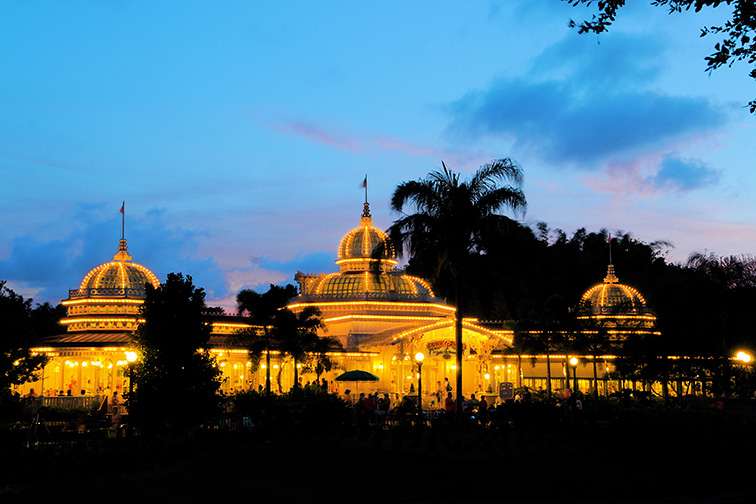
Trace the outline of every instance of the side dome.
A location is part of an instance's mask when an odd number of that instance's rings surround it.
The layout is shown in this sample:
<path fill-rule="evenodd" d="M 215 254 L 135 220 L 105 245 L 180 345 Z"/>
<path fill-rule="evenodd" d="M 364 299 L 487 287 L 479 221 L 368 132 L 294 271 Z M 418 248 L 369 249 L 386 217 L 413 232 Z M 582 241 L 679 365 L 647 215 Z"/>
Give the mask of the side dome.
<path fill-rule="evenodd" d="M 145 298 L 145 284 L 149 283 L 155 287 L 159 286 L 159 280 L 149 269 L 139 264 L 130 262 L 131 258 L 126 249 L 126 240 L 121 239 L 118 253 L 114 256 L 114 260 L 96 267 L 85 276 L 79 290 L 86 292 L 87 297 L 110 296 L 122 296 L 132 298 Z"/>
<path fill-rule="evenodd" d="M 614 266 L 610 264 L 603 284 L 596 285 L 590 289 L 582 296 L 581 303 L 586 311 L 593 315 L 635 315 L 649 312 L 644 298 L 636 289 L 619 283 L 614 271 Z"/>
<path fill-rule="evenodd" d="M 599 323 L 618 328 L 650 329 L 654 327 L 656 322 L 656 316 L 648 307 L 644 298 L 636 289 L 619 283 L 614 271 L 614 266 L 610 264 L 603 284 L 596 285 L 587 291 L 581 299 L 577 318 L 583 322 L 592 324 Z"/>
<path fill-rule="evenodd" d="M 148 269 L 142 265 L 130 262 L 132 258 L 127 251 L 126 240 L 122 238 L 113 261 L 95 267 L 84 278 L 78 290 L 69 290 L 69 297 L 61 302 L 67 309 L 67 315 L 60 322 L 67 327 L 67 331 L 85 334 L 90 331 L 134 331 L 142 321 L 140 317 L 140 308 L 146 297 L 146 283 L 158 288 L 160 283 L 156 276 Z"/>

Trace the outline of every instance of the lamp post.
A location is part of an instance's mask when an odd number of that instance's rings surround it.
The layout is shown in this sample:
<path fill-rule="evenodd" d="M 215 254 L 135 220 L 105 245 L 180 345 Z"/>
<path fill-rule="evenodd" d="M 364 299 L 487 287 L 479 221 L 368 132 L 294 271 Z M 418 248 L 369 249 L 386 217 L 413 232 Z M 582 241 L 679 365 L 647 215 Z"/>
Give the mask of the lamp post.
<path fill-rule="evenodd" d="M 136 352 L 130 351 L 126 351 L 126 359 L 128 363 L 129 377 L 129 409 L 128 420 L 127 433 L 129 437 L 132 435 L 132 416 L 131 411 L 133 403 L 133 396 L 134 386 L 133 382 L 134 376 L 134 368 L 137 357 Z"/>
<path fill-rule="evenodd" d="M 748 386 L 748 366 L 753 362 L 753 358 L 750 353 L 740 350 L 742 351 L 738 351 L 734 359 L 739 362 L 739 383 L 736 382 L 736 393 L 740 396 L 750 396 L 751 392 L 750 388 Z"/>
<path fill-rule="evenodd" d="M 573 376 L 573 384 L 574 392 L 577 399 L 578 387 L 576 375 L 576 368 L 578 363 L 578 359 L 575 357 L 571 357 L 569 361 L 571 366 L 572 366 Z"/>
<path fill-rule="evenodd" d="M 422 366 L 424 358 L 424 354 L 422 352 L 418 352 L 415 356 L 415 359 L 418 365 L 418 426 L 422 424 L 423 419 L 422 400 Z"/>

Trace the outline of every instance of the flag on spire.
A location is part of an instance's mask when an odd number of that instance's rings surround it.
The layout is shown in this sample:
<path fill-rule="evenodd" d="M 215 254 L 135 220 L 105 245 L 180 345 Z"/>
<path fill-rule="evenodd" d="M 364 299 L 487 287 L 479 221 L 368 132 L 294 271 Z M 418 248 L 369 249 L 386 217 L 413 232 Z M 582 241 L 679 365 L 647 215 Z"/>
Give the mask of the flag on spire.
<path fill-rule="evenodd" d="M 367 187 L 367 175 L 366 175 L 360 187 L 364 189 L 368 188 Z"/>
<path fill-rule="evenodd" d="M 125 201 L 124 201 L 121 208 L 120 208 L 119 212 L 123 214 L 125 213 Z"/>

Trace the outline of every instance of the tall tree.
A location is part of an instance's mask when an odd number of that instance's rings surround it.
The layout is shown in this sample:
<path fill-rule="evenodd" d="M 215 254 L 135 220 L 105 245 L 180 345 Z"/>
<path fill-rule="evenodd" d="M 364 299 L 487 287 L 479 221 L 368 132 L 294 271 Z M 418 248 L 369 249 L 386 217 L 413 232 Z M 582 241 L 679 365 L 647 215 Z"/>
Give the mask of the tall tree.
<path fill-rule="evenodd" d="M 194 287 L 191 276 L 184 277 L 182 273 L 169 273 L 165 282 L 157 288 L 146 284 L 146 299 L 140 311 L 144 321 L 135 332 L 134 338 L 140 359 L 134 370 L 135 391 L 127 396 L 127 405 L 131 415 L 148 430 L 164 425 L 180 431 L 199 424 L 219 412 L 220 398 L 217 393 L 220 387 L 219 377 L 220 373 L 213 359 L 206 351 L 211 329 L 203 314 L 205 307 L 205 294 L 203 289 Z"/>
<path fill-rule="evenodd" d="M 702 28 L 700 36 L 713 35 L 724 35 L 723 39 L 715 44 L 713 53 L 705 58 L 707 65 L 706 71 L 711 71 L 724 66 L 731 66 L 738 61 L 745 61 L 750 65 L 756 64 L 756 6 L 752 0 L 654 0 L 650 4 L 660 7 L 666 7 L 670 13 L 679 13 L 693 8 L 697 13 L 705 7 L 715 8 L 724 5 L 732 7 L 731 17 L 722 26 L 706 26 Z M 579 33 L 589 32 L 598 34 L 607 31 L 616 18 L 618 10 L 625 5 L 626 0 L 601 0 L 596 3 L 599 12 L 590 20 L 577 23 L 571 20 L 569 26 L 578 27 Z M 594 0 L 564 0 L 575 6 L 582 4 L 591 5 Z M 748 103 L 751 113 L 756 112 L 756 99 Z M 749 72 L 751 78 L 756 79 L 756 67 Z"/>
<path fill-rule="evenodd" d="M 433 280 L 439 292 L 454 301 L 457 310 L 455 327 L 457 415 L 461 415 L 462 385 L 462 321 L 465 314 L 464 284 L 471 258 L 484 252 L 487 235 L 501 228 L 503 216 L 497 213 L 504 209 L 520 210 L 526 207 L 526 199 L 519 187 L 522 181 L 522 171 L 519 165 L 511 159 L 506 158 L 493 161 L 483 166 L 468 180 L 461 181 L 459 174 L 449 170 L 442 162 L 443 170 L 430 173 L 427 178 L 400 184 L 392 195 L 391 208 L 405 215 L 393 223 L 389 230 L 389 235 L 399 254 L 407 250 L 415 264 L 419 264 L 423 275 Z M 413 207 L 415 213 L 404 213 L 405 207 Z M 499 184 L 510 180 L 515 186 Z"/>

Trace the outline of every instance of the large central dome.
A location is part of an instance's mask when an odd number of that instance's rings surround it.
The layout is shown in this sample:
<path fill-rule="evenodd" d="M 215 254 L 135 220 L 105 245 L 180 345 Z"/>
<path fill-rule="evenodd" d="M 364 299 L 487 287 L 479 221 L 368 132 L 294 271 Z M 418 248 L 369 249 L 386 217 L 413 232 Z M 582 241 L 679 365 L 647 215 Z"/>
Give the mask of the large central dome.
<path fill-rule="evenodd" d="M 374 227 L 368 203 L 365 202 L 360 224 L 344 236 L 339 245 L 338 258 L 335 262 L 340 267 L 340 272 L 326 275 L 311 275 L 299 272 L 295 278 L 300 284 L 301 296 L 316 296 L 321 299 L 330 298 L 336 299 L 353 297 L 374 298 L 402 297 L 406 299 L 429 300 L 435 296 L 428 283 L 421 279 L 407 275 L 403 271 L 394 269 L 397 263 L 395 250 L 387 234 L 381 230 Z"/>
<path fill-rule="evenodd" d="M 338 252 L 339 259 L 353 259 L 357 258 L 368 259 L 373 258 L 373 254 L 376 250 L 380 250 L 380 254 L 379 258 L 383 260 L 391 260 L 395 259 L 395 252 L 386 233 L 381 230 L 374 227 L 369 210 L 369 204 L 365 203 L 360 225 L 348 233 L 341 241 Z"/>

